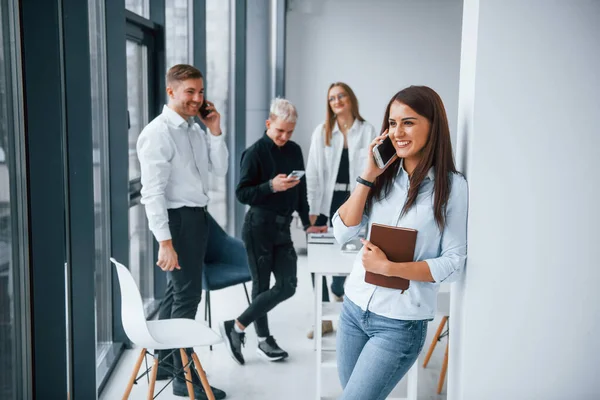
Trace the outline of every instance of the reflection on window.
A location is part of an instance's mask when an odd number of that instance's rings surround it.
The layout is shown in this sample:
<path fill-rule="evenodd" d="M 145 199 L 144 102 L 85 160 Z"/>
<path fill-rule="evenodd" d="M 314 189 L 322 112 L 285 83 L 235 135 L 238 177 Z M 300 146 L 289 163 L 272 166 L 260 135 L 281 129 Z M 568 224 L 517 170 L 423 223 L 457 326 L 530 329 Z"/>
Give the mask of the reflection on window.
<path fill-rule="evenodd" d="M 206 81 L 205 83 L 207 98 L 214 103 L 221 116 L 222 129 L 227 134 L 231 134 L 228 124 L 229 78 L 230 72 L 229 65 L 230 43 L 230 14 L 229 1 L 215 0 L 206 0 L 206 23 L 207 39 L 206 43 L 207 61 Z M 210 201 L 208 205 L 209 212 L 222 227 L 226 227 L 227 222 L 226 193 L 226 177 L 217 177 L 210 174 L 209 193 Z"/>
<path fill-rule="evenodd" d="M 92 117 L 93 161 L 93 178 L 95 221 L 95 290 L 97 358 L 102 358 L 112 342 L 112 282 L 111 265 L 109 261 L 110 254 L 109 183 L 108 160 L 108 123 L 106 83 L 106 62 L 104 1 L 94 0 L 88 0 L 90 44 L 90 56 Z"/>
<path fill-rule="evenodd" d="M 140 166 L 136 151 L 136 142 L 141 131 L 148 122 L 148 98 L 147 47 L 132 41 L 126 41 L 127 67 L 127 85 L 128 101 L 129 123 L 130 124 L 128 137 L 129 161 L 129 181 L 139 179 L 141 173 Z"/>
<path fill-rule="evenodd" d="M 137 140 L 141 131 L 148 123 L 148 105 L 149 101 L 148 90 L 148 61 L 147 46 L 128 40 L 126 44 L 127 64 L 127 76 L 128 106 L 130 126 L 128 136 L 130 193 L 136 186 L 135 181 L 139 181 L 141 172 L 139 160 L 137 156 L 136 147 Z M 144 206 L 131 202 L 129 212 L 129 227 L 130 253 L 129 268 L 139 288 L 146 306 L 153 301 L 153 270 L 153 240 L 147 222 Z"/>
<path fill-rule="evenodd" d="M 153 271 L 154 266 L 153 255 L 152 240 L 143 205 L 135 205 L 129 209 L 129 225 L 130 255 L 129 268 L 140 290 L 145 305 L 146 307 L 153 299 L 154 276 Z"/>
<path fill-rule="evenodd" d="M 0 1 L 0 399 L 12 399 L 16 397 L 16 387 L 18 374 L 16 362 L 16 333 L 15 315 L 16 307 L 13 281 L 15 272 L 12 256 L 11 203 L 10 183 L 11 175 L 8 162 L 10 155 L 8 142 L 11 129 L 9 115 L 12 105 L 8 103 L 12 98 L 9 88 L 11 81 L 9 75 L 9 56 L 6 6 L 4 1 Z"/>
<path fill-rule="evenodd" d="M 125 5 L 126 9 L 146 18 L 149 18 L 150 15 L 149 10 L 149 0 L 126 0 Z"/>
<path fill-rule="evenodd" d="M 191 64 L 190 47 L 192 32 L 190 32 L 190 22 L 191 8 L 189 5 L 189 0 L 172 0 L 165 3 L 165 25 L 166 47 L 166 67 L 167 69 L 177 64 Z"/>

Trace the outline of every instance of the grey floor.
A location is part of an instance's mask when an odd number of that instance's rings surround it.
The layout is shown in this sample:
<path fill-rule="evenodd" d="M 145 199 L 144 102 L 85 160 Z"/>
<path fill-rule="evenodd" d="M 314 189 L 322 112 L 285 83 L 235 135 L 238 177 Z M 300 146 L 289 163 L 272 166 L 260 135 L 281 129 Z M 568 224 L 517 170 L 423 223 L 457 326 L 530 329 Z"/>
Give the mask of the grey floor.
<path fill-rule="evenodd" d="M 299 285 L 295 296 L 279 306 L 269 314 L 271 331 L 282 348 L 289 352 L 290 358 L 284 362 L 270 363 L 259 359 L 256 353 L 256 336 L 253 329 L 249 329 L 244 355 L 246 360 L 245 366 L 240 366 L 232 360 L 223 345 L 215 346 L 212 352 L 207 348 L 197 348 L 196 351 L 208 375 L 209 382 L 214 386 L 226 391 L 229 399 L 250 399 L 273 400 L 277 399 L 304 400 L 314 398 L 315 382 L 315 355 L 312 341 L 305 337 L 312 324 L 313 296 L 310 277 L 306 270 L 306 256 L 300 256 L 298 268 Z M 213 322 L 234 318 L 240 313 L 246 303 L 243 289 L 241 285 L 211 293 Z M 437 346 L 427 369 L 419 368 L 419 399 L 446 399 L 446 386 L 440 395 L 435 394 L 447 339 L 443 339 Z M 102 394 L 99 399 L 108 400 L 121 398 L 139 351 L 127 350 L 120 360 Z M 330 369 L 323 374 L 323 394 L 336 398 L 341 392 L 335 369 Z M 144 399 L 147 395 L 147 384 L 144 380 L 133 388 L 130 399 Z M 428 338 L 419 361 L 420 366 L 441 318 L 437 317 L 429 326 Z M 402 381 L 392 394 L 392 398 L 405 396 L 406 386 Z M 163 399 L 180 399 L 172 395 L 171 389 L 167 388 L 158 398 Z M 167 381 L 158 381 L 156 388 L 157 393 Z M 203 319 L 204 299 L 197 317 Z"/>

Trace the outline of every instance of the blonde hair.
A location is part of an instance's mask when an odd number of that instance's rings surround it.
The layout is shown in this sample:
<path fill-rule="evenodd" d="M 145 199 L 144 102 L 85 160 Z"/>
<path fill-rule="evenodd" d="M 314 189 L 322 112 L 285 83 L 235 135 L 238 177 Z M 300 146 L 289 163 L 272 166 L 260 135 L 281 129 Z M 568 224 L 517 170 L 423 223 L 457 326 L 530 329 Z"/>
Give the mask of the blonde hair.
<path fill-rule="evenodd" d="M 295 123 L 297 121 L 298 115 L 296 107 L 287 99 L 276 97 L 271 103 L 269 117 L 272 120 L 279 119 L 285 122 Z"/>
<path fill-rule="evenodd" d="M 341 87 L 345 91 L 348 96 L 350 100 L 351 106 L 351 112 L 354 118 L 362 122 L 365 120 L 359 113 L 358 101 L 355 94 L 351 88 L 346 84 L 342 82 L 333 82 L 329 87 L 327 91 L 327 105 L 326 120 L 324 125 L 325 141 L 326 147 L 331 145 L 332 134 L 333 128 L 335 125 L 336 115 L 333 111 L 329 102 L 329 93 L 333 87 Z"/>

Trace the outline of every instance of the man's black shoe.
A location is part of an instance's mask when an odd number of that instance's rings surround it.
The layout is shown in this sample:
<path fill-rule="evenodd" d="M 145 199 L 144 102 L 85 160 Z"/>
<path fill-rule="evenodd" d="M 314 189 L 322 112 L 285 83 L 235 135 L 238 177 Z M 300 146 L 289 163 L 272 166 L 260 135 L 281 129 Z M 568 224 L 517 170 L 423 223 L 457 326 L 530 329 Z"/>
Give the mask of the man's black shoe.
<path fill-rule="evenodd" d="M 189 396 L 186 383 L 184 380 L 176 379 L 173 382 L 173 394 L 176 396 L 185 397 Z M 208 400 L 208 397 L 200 383 L 194 383 L 194 393 L 195 399 L 200 400 Z M 219 389 L 215 388 L 211 386 L 215 399 L 220 400 L 226 398 L 226 393 Z"/>
<path fill-rule="evenodd" d="M 276 361 L 284 359 L 288 357 L 288 353 L 283 350 L 278 346 L 276 342 L 272 336 L 268 336 L 266 340 L 262 341 L 263 342 L 259 341 L 257 352 L 258 355 L 270 361 Z"/>
<path fill-rule="evenodd" d="M 241 365 L 245 363 L 241 350 L 241 348 L 245 343 L 245 333 L 238 333 L 235 329 L 235 320 L 230 320 L 228 321 L 224 321 L 220 326 L 220 331 L 222 336 L 225 341 L 225 346 L 228 352 L 235 361 Z"/>

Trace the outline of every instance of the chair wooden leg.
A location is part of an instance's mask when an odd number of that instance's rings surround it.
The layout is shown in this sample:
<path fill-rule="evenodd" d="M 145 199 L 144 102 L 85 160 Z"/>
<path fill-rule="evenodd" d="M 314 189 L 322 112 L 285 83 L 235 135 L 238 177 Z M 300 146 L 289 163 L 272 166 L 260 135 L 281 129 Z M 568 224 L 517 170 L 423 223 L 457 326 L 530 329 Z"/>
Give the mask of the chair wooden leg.
<path fill-rule="evenodd" d="M 211 388 L 208 382 L 205 371 L 204 371 L 199 359 L 196 353 L 192 351 L 192 356 L 195 366 L 196 369 L 199 375 L 202 385 L 209 400 L 215 400 L 215 398 Z"/>
<path fill-rule="evenodd" d="M 185 350 L 186 349 L 181 348 L 180 351 L 181 356 L 182 360 L 182 364 L 187 367 L 185 367 L 185 372 L 186 384 L 188 391 L 188 393 L 190 400 L 195 400 L 194 392 L 194 388 L 192 382 L 192 375 L 190 365 L 188 365 L 189 361 L 187 354 Z"/>
<path fill-rule="evenodd" d="M 140 368 L 145 356 L 146 352 L 146 348 L 143 348 L 140 353 L 137 360 L 132 373 L 124 394 L 122 398 L 122 400 L 126 400 L 128 399 L 138 373 L 139 373 Z"/>
<path fill-rule="evenodd" d="M 156 355 L 152 358 L 154 359 L 150 377 L 148 393 L 147 399 L 149 400 L 153 400 L 154 398 L 154 394 L 157 375 L 159 362 L 158 357 L 158 355 Z"/>
<path fill-rule="evenodd" d="M 445 352 L 445 355 L 442 367 L 438 384 L 438 388 L 437 393 L 440 394 L 442 390 L 444 383 L 447 370 L 448 362 L 449 341 L 450 340 L 448 340 Z"/>
<path fill-rule="evenodd" d="M 444 316 L 441 321 L 436 332 L 424 361 L 423 366 L 425 369 L 427 365 L 430 360 L 430 359 L 438 341 L 440 336 L 441 335 L 444 328 L 447 320 L 448 320 L 448 316 Z"/>

